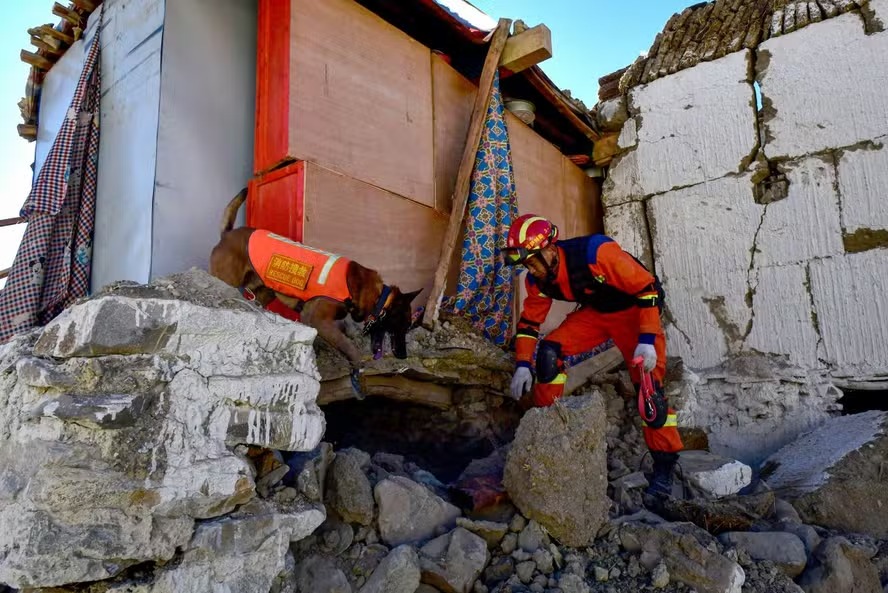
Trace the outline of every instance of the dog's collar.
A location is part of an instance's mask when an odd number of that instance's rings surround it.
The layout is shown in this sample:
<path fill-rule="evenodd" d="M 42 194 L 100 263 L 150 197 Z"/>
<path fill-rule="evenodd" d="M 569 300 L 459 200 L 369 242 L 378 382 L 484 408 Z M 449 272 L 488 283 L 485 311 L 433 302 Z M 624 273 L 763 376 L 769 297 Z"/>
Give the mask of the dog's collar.
<path fill-rule="evenodd" d="M 373 312 L 368 315 L 365 320 L 362 332 L 365 335 L 371 331 L 373 327 L 385 317 L 394 295 L 392 290 L 388 285 L 384 285 L 374 308 Z"/>

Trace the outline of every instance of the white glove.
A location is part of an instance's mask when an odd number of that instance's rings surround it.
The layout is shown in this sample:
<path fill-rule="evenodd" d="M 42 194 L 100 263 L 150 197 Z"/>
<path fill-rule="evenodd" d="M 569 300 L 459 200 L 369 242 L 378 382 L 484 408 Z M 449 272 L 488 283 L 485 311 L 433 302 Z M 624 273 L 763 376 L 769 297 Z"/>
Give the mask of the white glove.
<path fill-rule="evenodd" d="M 644 370 L 648 372 L 652 371 L 657 366 L 657 355 L 654 345 L 639 343 L 636 348 L 634 353 L 633 358 L 639 357 L 643 357 L 644 361 L 643 366 Z"/>
<path fill-rule="evenodd" d="M 533 381 L 531 370 L 526 367 L 522 366 L 516 369 L 511 382 L 511 389 L 510 394 L 513 399 L 518 400 L 522 397 L 525 392 L 530 391 Z"/>

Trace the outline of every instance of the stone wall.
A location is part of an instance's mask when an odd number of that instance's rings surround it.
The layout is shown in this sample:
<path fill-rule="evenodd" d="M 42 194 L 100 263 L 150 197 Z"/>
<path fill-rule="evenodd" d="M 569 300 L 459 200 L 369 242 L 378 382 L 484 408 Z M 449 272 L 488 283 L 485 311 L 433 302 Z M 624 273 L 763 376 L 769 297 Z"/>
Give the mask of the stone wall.
<path fill-rule="evenodd" d="M 687 383 L 681 422 L 710 429 L 713 447 L 752 462 L 829 415 L 841 393 L 831 385 L 862 389 L 888 384 L 888 325 L 884 308 L 888 286 L 888 209 L 884 203 L 888 187 L 888 103 L 884 100 L 888 79 L 888 33 L 866 24 L 888 16 L 885 2 L 870 2 L 864 12 L 851 12 L 760 43 L 755 49 L 740 51 L 631 89 L 627 97 L 630 116 L 619 138 L 621 153 L 613 163 L 604 190 L 606 232 L 655 268 L 665 285 L 669 354 L 682 357 L 695 379 Z"/>

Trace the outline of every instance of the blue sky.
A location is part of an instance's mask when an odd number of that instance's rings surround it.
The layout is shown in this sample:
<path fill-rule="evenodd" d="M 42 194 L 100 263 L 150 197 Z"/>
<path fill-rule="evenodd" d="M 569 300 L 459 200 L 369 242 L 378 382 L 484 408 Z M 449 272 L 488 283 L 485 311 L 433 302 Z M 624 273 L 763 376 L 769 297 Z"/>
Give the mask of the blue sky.
<path fill-rule="evenodd" d="M 530 26 L 544 22 L 553 32 L 553 57 L 541 65 L 559 87 L 568 89 L 590 107 L 595 104 L 599 77 L 631 63 L 641 52 L 646 51 L 672 14 L 691 4 L 692 0 L 470 0 L 473 4 L 493 17 L 521 18 Z M 17 137 L 16 126 L 20 121 L 17 103 L 23 95 L 28 69 L 19 59 L 20 49 L 29 48 L 28 28 L 57 20 L 51 15 L 52 0 L 17 0 L 15 10 L 7 11 L 0 25 L 0 219 L 16 216 L 30 189 L 34 145 Z M 0 270 L 11 265 L 24 227 L 20 226 L 0 229 Z"/>

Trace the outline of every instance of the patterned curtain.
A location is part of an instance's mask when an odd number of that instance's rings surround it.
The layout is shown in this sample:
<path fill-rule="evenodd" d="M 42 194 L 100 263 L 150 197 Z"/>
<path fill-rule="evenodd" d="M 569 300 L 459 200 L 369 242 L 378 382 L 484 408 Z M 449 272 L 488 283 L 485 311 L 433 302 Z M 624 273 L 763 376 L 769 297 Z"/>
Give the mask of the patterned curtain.
<path fill-rule="evenodd" d="M 14 334 L 48 322 L 76 299 L 87 295 L 89 289 L 92 239 L 94 226 L 97 186 L 101 82 L 100 63 L 100 22 L 87 50 L 85 63 L 71 104 L 47 158 L 21 211 L 21 215 L 27 219 L 27 227 L 5 287 L 0 294 L 0 342 L 5 342 Z"/>
<path fill-rule="evenodd" d="M 497 345 L 506 345 L 512 337 L 513 280 L 512 269 L 503 264 L 499 249 L 504 245 L 510 223 L 517 214 L 515 187 L 508 132 L 505 120 L 498 73 L 494 80 L 492 95 L 473 171 L 465 223 L 466 233 L 462 248 L 462 259 L 456 295 L 447 304 L 451 311 L 465 316 L 476 328 Z"/>

